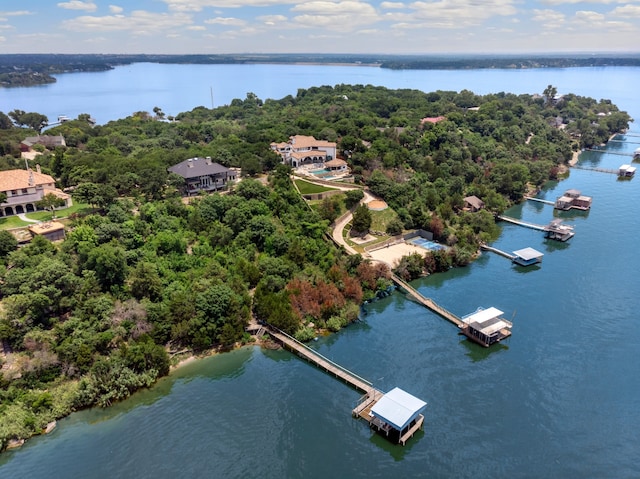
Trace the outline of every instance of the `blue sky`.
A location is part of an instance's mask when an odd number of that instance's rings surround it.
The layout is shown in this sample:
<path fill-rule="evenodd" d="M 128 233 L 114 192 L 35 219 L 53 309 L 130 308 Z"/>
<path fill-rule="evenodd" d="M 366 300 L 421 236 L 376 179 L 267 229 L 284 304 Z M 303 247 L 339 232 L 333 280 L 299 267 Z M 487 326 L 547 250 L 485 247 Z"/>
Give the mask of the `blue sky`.
<path fill-rule="evenodd" d="M 417 1 L 309 0 L 89 0 L 71 0 L 58 2 L 54 0 L 3 0 L 0 4 L 0 53 L 162 53 L 169 54 L 200 53 L 394 53 L 402 54 L 443 53 L 640 52 L 640 0 L 421 0 Z"/>

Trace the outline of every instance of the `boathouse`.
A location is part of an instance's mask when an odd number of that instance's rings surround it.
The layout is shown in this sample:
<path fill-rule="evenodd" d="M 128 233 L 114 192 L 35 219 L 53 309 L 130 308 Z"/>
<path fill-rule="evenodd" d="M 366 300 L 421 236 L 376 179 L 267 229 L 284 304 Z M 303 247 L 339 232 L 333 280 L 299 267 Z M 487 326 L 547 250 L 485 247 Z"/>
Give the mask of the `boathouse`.
<path fill-rule="evenodd" d="M 640 160 L 640 148 L 637 148 L 634 152 L 633 156 L 633 160 L 636 161 Z"/>
<path fill-rule="evenodd" d="M 573 237 L 575 234 L 572 226 L 564 225 L 561 219 L 558 218 L 553 220 L 544 228 L 545 234 L 545 238 L 551 239 L 559 241 L 566 241 Z"/>
<path fill-rule="evenodd" d="M 619 171 L 618 173 L 619 177 L 624 178 L 630 178 L 634 176 L 636 169 L 636 168 L 626 164 L 619 166 Z"/>
<path fill-rule="evenodd" d="M 564 195 L 556 199 L 554 208 L 562 210 L 568 210 L 574 208 L 582 210 L 586 210 L 590 209 L 592 201 L 592 197 L 581 195 L 581 191 L 574 189 L 570 189 L 565 192 Z"/>
<path fill-rule="evenodd" d="M 540 252 L 530 247 L 528 247 L 513 252 L 513 262 L 522 266 L 528 266 L 542 262 L 543 253 Z"/>
<path fill-rule="evenodd" d="M 488 347 L 510 336 L 511 334 L 512 323 L 502 317 L 503 312 L 494 307 L 486 309 L 480 308 L 473 313 L 462 318 L 463 324 L 461 328 L 461 333 L 471 340 L 485 347 Z"/>
<path fill-rule="evenodd" d="M 427 403 L 397 387 L 396 387 L 381 397 L 370 410 L 370 427 L 387 438 L 393 443 L 404 445 L 409 438 L 422 427 L 424 421 L 424 417 L 421 413 L 425 408 Z"/>

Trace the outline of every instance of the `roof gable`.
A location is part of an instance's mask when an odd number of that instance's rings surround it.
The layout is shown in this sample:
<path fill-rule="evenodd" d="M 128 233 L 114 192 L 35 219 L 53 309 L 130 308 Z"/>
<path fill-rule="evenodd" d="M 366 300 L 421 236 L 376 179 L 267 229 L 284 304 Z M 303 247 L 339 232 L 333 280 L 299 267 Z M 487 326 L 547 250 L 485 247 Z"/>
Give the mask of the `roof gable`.
<path fill-rule="evenodd" d="M 191 158 L 169 168 L 168 171 L 179 175 L 186 179 L 203 176 L 220 174 L 229 172 L 229 169 L 213 161 L 209 158 L 195 157 L 197 158 Z"/>

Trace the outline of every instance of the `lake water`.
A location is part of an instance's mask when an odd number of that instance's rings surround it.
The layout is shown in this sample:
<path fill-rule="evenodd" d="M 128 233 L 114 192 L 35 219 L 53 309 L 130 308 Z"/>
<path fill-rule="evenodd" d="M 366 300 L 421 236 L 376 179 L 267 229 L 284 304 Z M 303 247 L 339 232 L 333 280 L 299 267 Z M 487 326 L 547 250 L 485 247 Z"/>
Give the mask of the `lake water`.
<path fill-rule="evenodd" d="M 245 477 L 278 478 L 495 477 L 640 478 L 640 330 L 637 273 L 640 269 L 640 216 L 635 209 L 640 195 L 640 178 L 620 182 L 615 175 L 574 169 L 566 180 L 549 185 L 540 196 L 552 200 L 571 187 L 594 198 L 591 212 L 555 212 L 550 205 L 528 202 L 511 209 L 506 214 L 542 225 L 559 216 L 575 227 L 576 236 L 566 243 L 546 241 L 540 232 L 501 222 L 502 234 L 493 246 L 509 252 L 530 246 L 545 254 L 541 265 L 523 269 L 494 254 L 485 252 L 474 264 L 413 282 L 413 286 L 459 316 L 481 307 L 497 306 L 514 323 L 513 336 L 493 349 L 480 348 L 457 335 L 457 328 L 398 293 L 368 306 L 361 322 L 312 344 L 326 356 L 374 382 L 375 386 L 385 391 L 398 386 L 428 402 L 424 430 L 404 447 L 391 445 L 350 414 L 360 395 L 344 384 L 285 351 L 266 351 L 252 347 L 191 363 L 157 385 L 110 409 L 81 411 L 61 421 L 52 434 L 29 441 L 22 449 L 0 455 L 0 478 L 103 478 Z M 565 92 L 611 99 L 635 118 L 640 118 L 640 101 L 636 96 L 640 69 L 626 68 L 506 71 L 394 72 L 365 67 L 132 65 L 104 73 L 61 75 L 59 84 L 27 90 L 0 90 L 3 111 L 18 108 L 52 115 L 88 112 L 102 122 L 158 105 L 169 115 L 206 103 L 212 82 L 222 104 L 251 90 L 263 99 L 294 94 L 297 88 L 323 84 L 360 83 L 437 90 L 540 92 L 550 83 Z M 640 129 L 634 124 L 624 143 L 611 144 L 607 153 L 584 153 L 580 161 L 584 167 L 616 168 L 631 159 L 614 153 L 632 153 L 640 144 Z M 153 78 L 155 95 L 141 89 L 142 78 Z M 69 85 L 88 97 L 79 107 Z M 47 112 L 32 105 L 47 104 Z"/>

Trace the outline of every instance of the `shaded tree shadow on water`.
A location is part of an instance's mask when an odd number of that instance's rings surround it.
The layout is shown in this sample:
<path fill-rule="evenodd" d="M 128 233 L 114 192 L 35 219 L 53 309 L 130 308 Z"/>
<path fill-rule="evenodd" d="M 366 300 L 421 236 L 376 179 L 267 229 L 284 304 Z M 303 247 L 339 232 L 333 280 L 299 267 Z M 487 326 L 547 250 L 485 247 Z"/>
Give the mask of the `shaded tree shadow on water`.
<path fill-rule="evenodd" d="M 383 436 L 371 429 L 371 433 L 370 442 L 380 449 L 389 453 L 393 459 L 397 462 L 404 460 L 405 456 L 411 451 L 415 444 L 425 436 L 424 425 L 423 423 L 423 429 L 417 431 L 407 442 L 405 446 L 398 444 L 393 444 Z"/>
<path fill-rule="evenodd" d="M 553 213 L 553 218 L 559 218 L 565 220 L 578 219 L 583 218 L 587 219 L 591 210 L 584 210 L 572 209 L 567 211 L 559 210 L 554 208 Z"/>
<path fill-rule="evenodd" d="M 478 362 L 486 359 L 493 354 L 501 351 L 505 351 L 509 349 L 508 345 L 502 342 L 494 344 L 487 348 L 484 347 L 472 341 L 465 337 L 465 338 L 460 341 L 460 344 L 464 346 L 467 350 L 465 354 L 474 362 Z"/>
<path fill-rule="evenodd" d="M 550 252 L 566 250 L 570 245 L 571 239 L 564 242 L 549 239 L 545 239 L 543 244 L 544 246 L 545 252 L 550 253 Z"/>
<path fill-rule="evenodd" d="M 529 273 L 531 272 L 540 270 L 542 267 L 540 263 L 528 266 L 524 266 L 518 265 L 514 263 L 514 268 L 513 268 L 516 273 L 523 274 Z"/>

